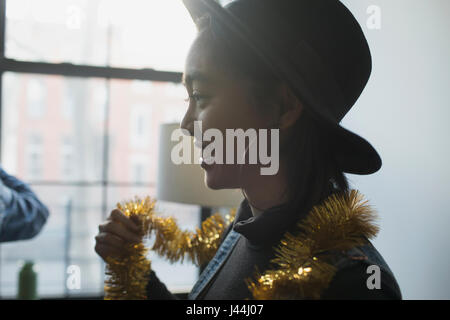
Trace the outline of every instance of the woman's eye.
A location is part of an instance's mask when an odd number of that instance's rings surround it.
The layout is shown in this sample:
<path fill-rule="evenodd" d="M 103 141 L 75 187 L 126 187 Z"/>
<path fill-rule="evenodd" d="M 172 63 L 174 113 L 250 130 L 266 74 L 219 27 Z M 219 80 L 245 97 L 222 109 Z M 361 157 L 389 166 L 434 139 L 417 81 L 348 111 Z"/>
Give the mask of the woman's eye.
<path fill-rule="evenodd" d="M 205 99 L 207 97 L 199 94 L 195 94 L 195 93 L 189 96 L 189 97 L 184 100 L 187 102 L 188 102 L 192 99 L 197 103 L 198 103 Z"/>

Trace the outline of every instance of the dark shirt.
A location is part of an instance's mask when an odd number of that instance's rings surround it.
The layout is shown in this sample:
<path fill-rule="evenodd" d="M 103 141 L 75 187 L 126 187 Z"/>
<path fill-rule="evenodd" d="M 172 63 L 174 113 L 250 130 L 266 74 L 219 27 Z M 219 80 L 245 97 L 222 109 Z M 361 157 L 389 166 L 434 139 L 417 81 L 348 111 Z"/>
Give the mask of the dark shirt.
<path fill-rule="evenodd" d="M 254 276 L 256 266 L 261 273 L 271 267 L 270 260 L 274 258 L 274 252 L 273 247 L 277 245 L 286 231 L 293 231 L 298 217 L 288 212 L 285 205 L 276 206 L 254 217 L 246 199 L 244 199 L 238 208 L 235 219 L 222 236 L 222 241 L 228 232 L 232 229 L 241 235 L 228 258 L 210 282 L 195 299 L 218 300 L 253 299 L 244 280 Z M 391 271 L 379 253 L 369 241 L 367 245 L 349 252 L 349 256 L 354 255 L 368 255 L 371 259 L 363 260 L 355 260 L 348 258 L 344 258 L 339 262 L 340 266 L 327 289 L 321 295 L 321 299 L 401 299 L 401 293 L 397 283 Z M 159 280 L 153 270 L 148 287 L 149 299 L 170 299 L 175 298 Z M 367 289 L 367 280 L 370 275 L 366 272 L 367 267 L 372 264 L 381 265 L 381 289 Z"/>

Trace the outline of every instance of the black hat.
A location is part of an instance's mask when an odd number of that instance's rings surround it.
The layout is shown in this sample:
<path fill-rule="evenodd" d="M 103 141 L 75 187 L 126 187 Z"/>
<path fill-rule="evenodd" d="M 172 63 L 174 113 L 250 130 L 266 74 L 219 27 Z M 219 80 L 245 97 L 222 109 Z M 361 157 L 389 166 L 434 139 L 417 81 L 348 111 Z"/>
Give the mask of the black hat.
<path fill-rule="evenodd" d="M 226 32 L 226 36 L 237 38 L 243 43 L 281 79 L 285 81 L 308 110 L 329 128 L 335 158 L 343 171 L 356 174 L 372 174 L 381 168 L 381 158 L 368 141 L 338 124 L 355 103 L 364 89 L 371 73 L 372 63 L 369 47 L 360 25 L 350 11 L 338 0 L 235 0 L 222 7 L 216 0 L 182 0 L 196 24 L 203 15 L 208 15 Z"/>

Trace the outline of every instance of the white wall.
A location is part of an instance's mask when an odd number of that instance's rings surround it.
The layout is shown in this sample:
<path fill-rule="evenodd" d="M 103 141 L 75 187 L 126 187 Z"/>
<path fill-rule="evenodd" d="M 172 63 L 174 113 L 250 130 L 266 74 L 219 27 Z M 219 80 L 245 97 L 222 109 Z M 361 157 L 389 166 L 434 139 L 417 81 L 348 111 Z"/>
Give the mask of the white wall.
<path fill-rule="evenodd" d="M 449 166 L 450 150 L 450 0 L 342 0 L 360 22 L 371 47 L 373 59 L 373 71 L 367 87 L 355 106 L 343 120 L 342 125 L 356 132 L 370 141 L 379 152 L 383 161 L 383 167 L 378 173 L 367 176 L 348 175 L 353 187 L 359 189 L 379 211 L 381 231 L 374 244 L 383 255 L 397 277 L 405 299 L 450 299 L 450 249 L 450 170 Z M 377 5 L 381 10 L 381 30 L 370 30 L 365 23 L 370 15 L 365 12 L 370 5 Z"/>

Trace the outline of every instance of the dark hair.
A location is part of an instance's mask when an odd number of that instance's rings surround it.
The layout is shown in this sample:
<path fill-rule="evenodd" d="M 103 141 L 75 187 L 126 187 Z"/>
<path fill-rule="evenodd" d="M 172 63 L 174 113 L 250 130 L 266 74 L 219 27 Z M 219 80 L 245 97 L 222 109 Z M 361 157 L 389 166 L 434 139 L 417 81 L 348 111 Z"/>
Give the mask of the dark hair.
<path fill-rule="evenodd" d="M 289 210 L 296 210 L 296 212 L 305 213 L 332 193 L 349 190 L 349 186 L 347 178 L 337 164 L 332 154 L 328 130 L 324 122 L 316 118 L 307 108 L 303 108 L 302 113 L 292 128 L 288 143 L 280 146 L 280 155 L 287 159 L 288 181 L 286 190 Z M 212 51 L 215 61 L 224 71 L 232 73 L 249 84 L 249 89 L 252 97 L 258 107 L 265 111 L 275 103 L 281 103 L 277 100 L 276 89 L 284 83 L 268 68 L 266 64 L 253 54 L 241 40 L 221 33 L 225 31 L 208 16 L 204 16 L 197 21 L 198 37 L 207 42 Z M 290 90 L 290 96 L 297 98 Z M 295 140 L 295 148 L 290 142 Z"/>

